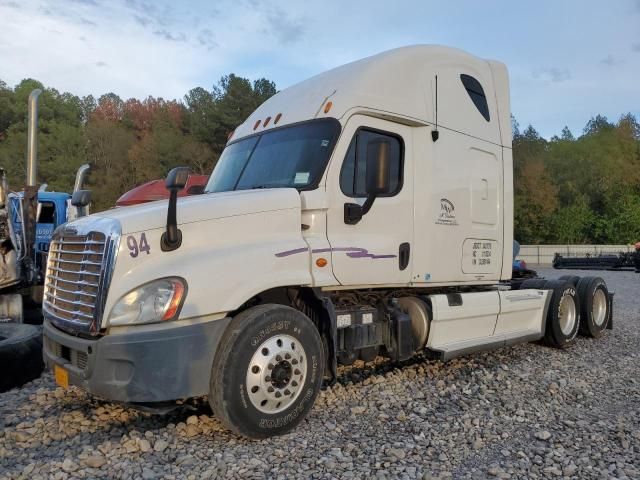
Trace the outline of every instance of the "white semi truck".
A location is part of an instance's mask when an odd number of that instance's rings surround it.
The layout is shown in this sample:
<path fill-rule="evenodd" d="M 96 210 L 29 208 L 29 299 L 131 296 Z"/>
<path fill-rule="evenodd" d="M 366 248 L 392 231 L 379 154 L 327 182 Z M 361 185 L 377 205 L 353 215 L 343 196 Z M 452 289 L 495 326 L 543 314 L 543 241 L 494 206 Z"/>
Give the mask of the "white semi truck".
<path fill-rule="evenodd" d="M 329 71 L 280 92 L 264 103 L 233 133 L 202 195 L 176 199 L 176 192 L 185 186 L 186 169 L 174 169 L 166 178 L 171 200 L 100 212 L 58 228 L 49 252 L 44 308 L 45 359 L 60 386 L 76 385 L 99 397 L 148 407 L 207 394 L 213 411 L 227 427 L 243 435 L 258 438 L 284 433 L 299 423 L 312 406 L 323 380 L 335 380 L 337 365 L 384 356 L 398 362 L 420 353 L 441 359 L 522 342 L 542 340 L 555 348 L 569 344 L 579 332 L 596 337 L 611 323 L 610 296 L 603 281 L 590 277 L 565 281 L 528 280 L 517 290 L 511 287 L 513 227 L 512 140 L 507 69 L 499 62 L 480 59 L 456 49 L 434 46 L 411 46 L 382 53 Z"/>

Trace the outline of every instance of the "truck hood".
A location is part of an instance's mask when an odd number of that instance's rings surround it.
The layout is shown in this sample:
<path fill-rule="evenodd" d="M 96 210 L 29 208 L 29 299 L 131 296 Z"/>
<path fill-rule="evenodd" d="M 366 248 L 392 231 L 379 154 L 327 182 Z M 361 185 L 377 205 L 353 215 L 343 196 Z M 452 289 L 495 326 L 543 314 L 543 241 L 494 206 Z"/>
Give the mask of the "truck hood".
<path fill-rule="evenodd" d="M 298 190 L 291 188 L 277 188 L 275 189 L 246 190 L 218 193 L 211 193 L 179 198 L 177 206 L 177 220 L 179 225 L 221 218 L 281 210 L 292 209 L 299 209 L 301 204 Z M 165 228 L 167 215 L 168 199 L 134 206 L 115 208 L 86 217 L 86 221 L 98 217 L 116 220 L 120 222 L 122 234 Z"/>

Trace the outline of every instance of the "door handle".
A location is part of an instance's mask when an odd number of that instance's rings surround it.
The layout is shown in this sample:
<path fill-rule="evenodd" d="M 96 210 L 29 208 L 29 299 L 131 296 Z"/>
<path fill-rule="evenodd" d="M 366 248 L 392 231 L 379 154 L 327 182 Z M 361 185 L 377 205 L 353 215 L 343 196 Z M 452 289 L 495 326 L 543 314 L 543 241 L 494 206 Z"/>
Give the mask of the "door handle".
<path fill-rule="evenodd" d="M 482 195 L 481 199 L 483 200 L 487 200 L 489 196 L 489 188 L 488 181 L 487 179 L 483 179 L 481 180 L 482 186 Z"/>
<path fill-rule="evenodd" d="M 406 269 L 409 263 L 410 255 L 410 243 L 406 242 L 399 245 L 399 269 L 402 271 Z"/>

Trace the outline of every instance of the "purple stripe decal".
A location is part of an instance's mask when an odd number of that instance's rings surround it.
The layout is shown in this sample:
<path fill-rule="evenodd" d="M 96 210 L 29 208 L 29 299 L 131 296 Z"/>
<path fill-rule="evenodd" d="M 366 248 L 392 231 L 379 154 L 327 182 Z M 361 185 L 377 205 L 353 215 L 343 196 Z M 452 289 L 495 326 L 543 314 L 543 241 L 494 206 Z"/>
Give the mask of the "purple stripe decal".
<path fill-rule="evenodd" d="M 309 251 L 308 247 L 302 247 L 304 248 L 300 248 L 281 252 L 275 254 L 276 257 L 284 257 L 300 253 L 307 252 Z"/>
<path fill-rule="evenodd" d="M 353 258 L 364 258 L 379 259 L 396 258 L 398 255 L 388 254 L 381 254 L 381 255 L 369 253 L 368 250 L 360 247 L 336 247 L 334 248 L 325 248 L 313 249 L 312 253 L 345 252 L 348 257 Z M 281 252 L 275 254 L 276 257 L 284 257 L 299 253 L 308 252 L 309 248 L 300 248 Z"/>

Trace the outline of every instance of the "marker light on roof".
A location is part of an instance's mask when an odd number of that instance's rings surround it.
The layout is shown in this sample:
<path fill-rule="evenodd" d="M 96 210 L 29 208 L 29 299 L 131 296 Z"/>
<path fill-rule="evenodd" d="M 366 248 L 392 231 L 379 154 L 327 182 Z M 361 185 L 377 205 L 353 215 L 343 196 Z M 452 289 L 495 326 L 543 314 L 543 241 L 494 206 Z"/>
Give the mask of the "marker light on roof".
<path fill-rule="evenodd" d="M 333 105 L 331 101 L 330 101 L 325 104 L 324 112 L 325 114 L 329 112 Z"/>
<path fill-rule="evenodd" d="M 264 120 L 263 127 L 266 127 L 269 123 L 271 119 L 270 115 L 269 117 L 268 117 Z"/>
<path fill-rule="evenodd" d="M 282 115 L 281 113 L 278 113 L 275 118 L 274 120 L 274 124 L 277 124 L 279 121 Z"/>
<path fill-rule="evenodd" d="M 260 126 L 261 122 L 261 120 L 257 120 L 255 124 L 254 125 L 253 129 L 254 131 Z"/>

